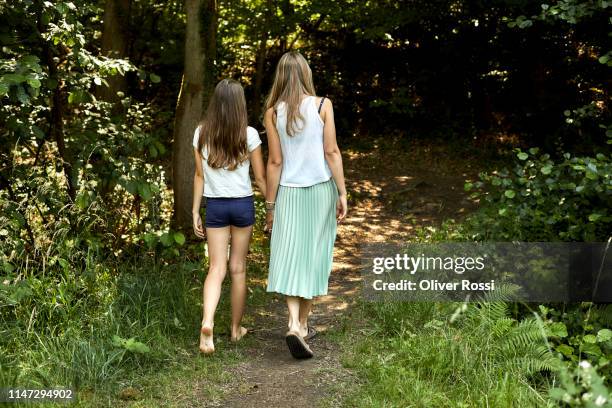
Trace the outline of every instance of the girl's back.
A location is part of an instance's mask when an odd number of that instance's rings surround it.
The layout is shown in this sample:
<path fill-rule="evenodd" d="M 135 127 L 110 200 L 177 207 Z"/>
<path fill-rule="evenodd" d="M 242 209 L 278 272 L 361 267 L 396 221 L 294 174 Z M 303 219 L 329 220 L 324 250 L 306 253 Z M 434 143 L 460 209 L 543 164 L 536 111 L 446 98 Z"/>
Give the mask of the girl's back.
<path fill-rule="evenodd" d="M 208 163 L 208 149 L 204 146 L 200 152 L 202 159 L 201 161 L 204 172 L 204 179 L 205 183 L 204 190 L 204 195 L 211 198 L 218 197 L 247 197 L 253 194 L 249 173 L 250 163 L 249 158 L 237 165 L 235 169 L 231 170 L 224 168 L 212 168 Z M 262 144 L 257 130 L 249 126 L 246 131 L 247 139 L 247 149 L 250 153 Z M 194 132 L 193 143 L 194 148 L 199 149 L 200 126 Z"/>
<path fill-rule="evenodd" d="M 300 113 L 303 119 L 297 121 L 295 134 L 291 136 L 287 133 L 287 112 L 285 102 L 280 102 L 276 109 L 277 118 L 276 125 L 280 140 L 283 162 L 280 185 L 291 187 L 306 187 L 330 180 L 331 172 L 324 156 L 323 139 L 323 130 L 324 124 L 319 114 L 316 96 L 305 96 L 302 100 L 300 106 Z"/>

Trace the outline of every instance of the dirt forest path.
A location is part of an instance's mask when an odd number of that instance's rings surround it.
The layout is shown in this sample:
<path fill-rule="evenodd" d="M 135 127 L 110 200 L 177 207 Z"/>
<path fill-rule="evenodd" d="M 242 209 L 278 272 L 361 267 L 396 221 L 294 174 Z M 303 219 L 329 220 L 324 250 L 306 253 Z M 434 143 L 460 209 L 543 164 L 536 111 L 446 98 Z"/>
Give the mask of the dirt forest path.
<path fill-rule="evenodd" d="M 319 333 L 310 343 L 316 357 L 300 361 L 292 359 L 286 347 L 283 336 L 286 330 L 286 307 L 279 299 L 264 310 L 256 310 L 256 331 L 250 334 L 255 338 L 254 345 L 247 350 L 249 358 L 234 369 L 238 384 L 227 384 L 232 389 L 226 399 L 209 406 L 238 407 L 316 407 L 324 399 L 330 399 L 328 388 L 351 374 L 341 366 L 339 346 L 326 336 L 326 332 L 338 326 L 360 295 L 359 251 L 362 244 L 367 242 L 404 241 L 410 238 L 416 226 L 436 223 L 445 218 L 458 218 L 473 206 L 463 191 L 463 182 L 471 171 L 454 167 L 452 163 L 437 161 L 435 152 L 421 151 L 420 160 L 398 154 L 397 149 L 387 147 L 363 152 L 348 149 L 343 153 L 350 202 L 348 218 L 339 226 L 328 295 L 316 300 L 310 321 Z"/>

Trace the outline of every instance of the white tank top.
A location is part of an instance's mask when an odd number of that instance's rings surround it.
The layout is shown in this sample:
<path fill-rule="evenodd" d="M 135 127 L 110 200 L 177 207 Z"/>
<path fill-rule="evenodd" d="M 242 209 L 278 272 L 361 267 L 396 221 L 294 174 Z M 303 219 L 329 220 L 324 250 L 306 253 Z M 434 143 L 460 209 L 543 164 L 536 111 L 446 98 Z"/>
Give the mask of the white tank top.
<path fill-rule="evenodd" d="M 293 136 L 289 136 L 286 131 L 287 118 L 286 105 L 283 101 L 279 103 L 276 110 L 277 115 L 276 126 L 279 135 L 283 159 L 280 185 L 291 187 L 306 187 L 327 181 L 331 178 L 331 172 L 325 159 L 323 143 L 323 130 L 324 124 L 319 114 L 315 96 L 307 96 L 301 101 L 300 111 L 304 119 L 296 124 L 296 131 Z"/>

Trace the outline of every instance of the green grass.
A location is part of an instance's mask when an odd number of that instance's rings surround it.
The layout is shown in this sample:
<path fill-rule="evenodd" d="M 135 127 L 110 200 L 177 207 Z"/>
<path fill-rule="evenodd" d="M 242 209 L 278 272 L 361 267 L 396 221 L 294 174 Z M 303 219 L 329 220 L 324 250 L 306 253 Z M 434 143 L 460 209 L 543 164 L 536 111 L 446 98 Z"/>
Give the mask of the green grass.
<path fill-rule="evenodd" d="M 471 305 L 452 322 L 451 316 L 461 304 L 423 303 L 363 303 L 357 306 L 355 320 L 363 322 L 361 327 L 346 330 L 343 342 L 344 353 L 343 362 L 346 367 L 354 371 L 360 385 L 344 392 L 343 405 L 349 407 L 473 407 L 478 406 L 505 407 L 550 406 L 546 395 L 547 383 L 546 377 L 538 374 L 539 370 L 555 363 L 543 349 L 543 338 L 538 342 L 538 329 L 534 322 L 515 322 L 504 311 L 504 318 L 495 315 L 502 312 Z"/>
<path fill-rule="evenodd" d="M 0 385 L 8 387 L 33 388 L 67 387 L 77 390 L 78 406 L 184 406 L 187 401 L 222 400 L 225 390 L 224 386 L 232 377 L 232 367 L 246 358 L 245 351 L 254 341 L 248 337 L 237 345 L 229 341 L 230 314 L 229 277 L 225 282 L 215 321 L 216 354 L 204 357 L 198 350 L 199 331 L 202 314 L 202 286 L 207 266 L 204 242 L 151 246 L 126 241 L 119 247 L 102 247 L 87 230 L 69 239 L 65 236 L 66 230 L 54 225 L 47 231 L 39 231 L 41 246 L 31 255 L 35 262 L 20 258 L 0 276 Z M 267 242 L 261 221 L 256 226 L 248 264 L 249 291 L 247 300 L 249 308 L 256 308 L 268 300 L 263 284 L 266 272 Z M 263 220 L 263 200 L 257 198 L 258 220 Z"/>
<path fill-rule="evenodd" d="M 118 265 L 96 264 L 95 270 L 76 275 L 68 268 L 60 272 L 44 274 L 33 271 L 23 271 L 20 287 L 26 288 L 19 292 L 16 285 L 5 285 L 0 292 L 3 301 L 0 305 L 0 383 L 6 386 L 37 387 L 67 386 L 77 389 L 80 406 L 111 406 L 119 402 L 133 406 L 181 406 L 184 400 L 221 399 L 225 391 L 222 386 L 231 376 L 231 367 L 243 359 L 248 340 L 238 345 L 229 342 L 230 311 L 228 291 L 230 281 L 226 280 L 216 318 L 216 354 L 209 358 L 199 354 L 198 347 L 202 300 L 202 285 L 206 265 L 203 261 L 203 247 L 201 243 L 184 249 L 182 257 L 169 261 L 149 259 L 143 256 Z M 264 302 L 264 289 L 258 285 L 251 285 L 248 302 L 250 307 Z M 142 348 L 129 349 L 117 345 L 113 340 L 114 335 L 124 339 L 133 338 Z M 254 278 L 263 276 L 264 268 L 256 262 L 250 262 L 248 274 Z M 261 251 L 262 243 L 256 243 L 254 250 Z"/>
<path fill-rule="evenodd" d="M 555 406 L 547 395 L 551 385 L 550 372 L 559 362 L 547 349 L 542 329 L 533 318 L 514 320 L 513 303 L 503 302 L 503 292 L 498 291 L 500 298 L 487 303 L 387 302 L 359 301 L 353 311 L 352 321 L 358 325 L 345 325 L 340 341 L 343 351 L 343 364 L 355 373 L 350 383 L 337 385 L 343 406 L 350 407 L 540 407 Z M 414 242 L 464 241 L 466 237 L 461 224 L 444 223 L 440 228 L 430 227 L 417 229 Z"/>

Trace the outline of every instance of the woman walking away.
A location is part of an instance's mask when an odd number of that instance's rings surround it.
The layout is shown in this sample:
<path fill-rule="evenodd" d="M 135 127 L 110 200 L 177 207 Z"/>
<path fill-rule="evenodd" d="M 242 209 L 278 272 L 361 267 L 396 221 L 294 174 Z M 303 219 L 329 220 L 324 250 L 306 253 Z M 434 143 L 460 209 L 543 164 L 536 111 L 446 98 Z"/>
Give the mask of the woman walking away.
<path fill-rule="evenodd" d="M 267 168 L 268 181 L 266 198 L 267 226 L 271 231 L 271 251 L 267 291 L 286 294 L 289 320 L 286 340 L 290 353 L 296 358 L 308 358 L 314 355 L 306 341 L 314 333 L 307 323 L 314 297 L 327 294 L 337 223 L 347 215 L 347 199 L 341 155 L 337 144 L 332 103 L 328 98 L 315 96 L 311 70 L 303 56 L 297 52 L 288 52 L 282 56 L 277 66 L 273 85 L 266 102 L 264 121 L 268 137 L 269 153 Z"/>
<path fill-rule="evenodd" d="M 246 258 L 255 219 L 254 204 L 249 169 L 251 163 L 257 184 L 264 196 L 266 192 L 265 171 L 258 132 L 247 124 L 246 103 L 242 86 L 237 81 L 225 79 L 217 85 L 203 120 L 196 130 L 193 139 L 195 166 L 193 205 L 193 225 L 195 234 L 201 238 L 208 237 L 209 267 L 203 290 L 203 317 L 200 336 L 200 350 L 206 354 L 214 353 L 213 331 L 215 311 L 220 297 L 222 283 L 226 275 L 228 256 L 228 245 L 230 245 L 229 266 L 232 281 L 231 294 L 232 321 L 231 326 L 231 341 L 237 341 L 248 332 L 241 324 L 246 298 Z M 199 211 L 203 194 L 207 200 L 204 232 Z"/>

